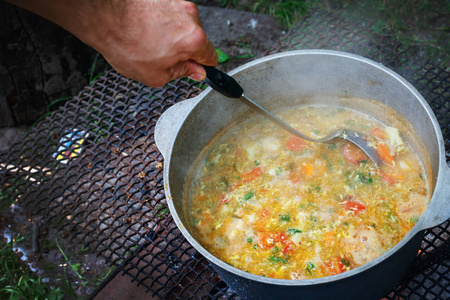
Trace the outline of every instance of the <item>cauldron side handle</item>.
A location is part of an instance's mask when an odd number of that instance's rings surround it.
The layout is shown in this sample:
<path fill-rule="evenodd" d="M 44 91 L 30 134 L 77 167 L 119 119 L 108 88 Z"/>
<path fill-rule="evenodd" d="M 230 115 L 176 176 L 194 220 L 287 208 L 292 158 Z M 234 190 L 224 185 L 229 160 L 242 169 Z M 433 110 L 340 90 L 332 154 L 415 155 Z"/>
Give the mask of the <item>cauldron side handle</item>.
<path fill-rule="evenodd" d="M 178 133 L 185 120 L 191 111 L 199 101 L 203 98 L 204 92 L 196 97 L 182 101 L 172 106 L 166 111 L 161 115 L 156 124 L 154 135 L 156 145 L 166 161 L 169 157 L 170 153 Z"/>
<path fill-rule="evenodd" d="M 437 226 L 447 221 L 450 217 L 450 168 L 446 164 L 445 159 L 442 164 L 442 172 L 440 173 L 438 181 L 436 185 L 435 191 L 433 195 L 433 199 L 430 204 L 427 210 L 420 220 L 417 226 L 421 230 L 422 230 Z"/>

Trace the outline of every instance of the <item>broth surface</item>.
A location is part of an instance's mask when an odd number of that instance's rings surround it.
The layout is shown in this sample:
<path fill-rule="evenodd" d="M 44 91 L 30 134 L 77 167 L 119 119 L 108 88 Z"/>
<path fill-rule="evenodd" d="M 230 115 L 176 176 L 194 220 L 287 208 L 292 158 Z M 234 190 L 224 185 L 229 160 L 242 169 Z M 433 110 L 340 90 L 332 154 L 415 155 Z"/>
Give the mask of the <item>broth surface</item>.
<path fill-rule="evenodd" d="M 325 136 L 329 132 L 342 128 L 354 130 L 367 136 L 384 161 L 380 168 L 376 168 L 367 156 L 350 142 L 339 140 L 334 144 L 312 143 L 295 137 L 262 117 L 255 117 L 233 128 L 219 138 L 203 152 L 195 167 L 192 180 L 187 188 L 189 217 L 195 237 L 210 253 L 227 263 L 242 270 L 261 276 L 284 279 L 306 279 L 335 275 L 360 266 L 378 257 L 399 242 L 413 227 L 429 202 L 429 183 L 422 165 L 411 147 L 403 141 L 398 129 L 387 126 L 368 116 L 352 110 L 326 106 L 307 106 L 284 111 L 278 114 L 281 119 L 305 134 L 316 138 Z"/>

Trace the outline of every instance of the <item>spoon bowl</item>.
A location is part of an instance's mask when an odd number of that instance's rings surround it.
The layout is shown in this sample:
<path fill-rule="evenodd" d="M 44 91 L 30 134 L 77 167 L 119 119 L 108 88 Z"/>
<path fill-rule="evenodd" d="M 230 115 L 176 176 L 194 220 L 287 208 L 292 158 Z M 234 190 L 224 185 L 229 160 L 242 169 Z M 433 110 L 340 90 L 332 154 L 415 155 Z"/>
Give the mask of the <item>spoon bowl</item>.
<path fill-rule="evenodd" d="M 337 139 L 342 139 L 350 141 L 363 151 L 378 168 L 381 165 L 382 161 L 376 150 L 363 134 L 347 129 L 342 129 L 334 131 L 322 138 L 316 139 L 303 134 L 289 125 L 252 100 L 243 93 L 243 88 L 230 76 L 213 67 L 207 66 L 202 66 L 205 68 L 207 75 L 206 82 L 215 90 L 227 97 L 232 98 L 237 98 L 258 113 L 262 115 L 270 120 L 290 133 L 298 137 L 312 142 L 327 143 L 331 143 Z"/>

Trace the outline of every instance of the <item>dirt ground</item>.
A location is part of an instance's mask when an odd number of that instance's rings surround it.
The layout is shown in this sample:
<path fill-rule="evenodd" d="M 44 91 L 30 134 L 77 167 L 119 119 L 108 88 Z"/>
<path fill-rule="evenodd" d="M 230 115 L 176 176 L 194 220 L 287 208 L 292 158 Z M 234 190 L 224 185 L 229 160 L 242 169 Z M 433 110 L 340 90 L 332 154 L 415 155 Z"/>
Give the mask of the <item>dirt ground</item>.
<path fill-rule="evenodd" d="M 227 72 L 245 63 L 260 57 L 264 56 L 266 50 L 277 42 L 283 34 L 281 27 L 271 16 L 264 15 L 230 9 L 223 9 L 212 6 L 199 6 L 199 13 L 205 31 L 209 39 L 215 47 L 226 53 L 231 58 L 226 62 L 218 67 Z"/>

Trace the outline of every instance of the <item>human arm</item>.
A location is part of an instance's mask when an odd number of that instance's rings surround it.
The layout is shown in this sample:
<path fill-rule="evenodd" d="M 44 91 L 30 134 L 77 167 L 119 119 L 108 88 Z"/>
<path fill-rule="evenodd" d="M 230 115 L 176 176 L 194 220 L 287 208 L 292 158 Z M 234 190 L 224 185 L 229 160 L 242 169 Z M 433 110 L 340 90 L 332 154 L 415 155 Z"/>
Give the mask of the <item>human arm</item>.
<path fill-rule="evenodd" d="M 207 38 L 200 21 L 197 8 L 193 3 L 182 0 L 61 0 L 6 0 L 12 3 L 38 14 L 61 26 L 101 53 L 110 64 L 119 72 L 125 76 L 142 82 L 147 85 L 154 87 L 161 86 L 173 79 L 186 76 L 196 80 L 203 80 L 206 74 L 201 64 L 213 66 L 217 64 L 218 58 L 214 48 Z"/>

